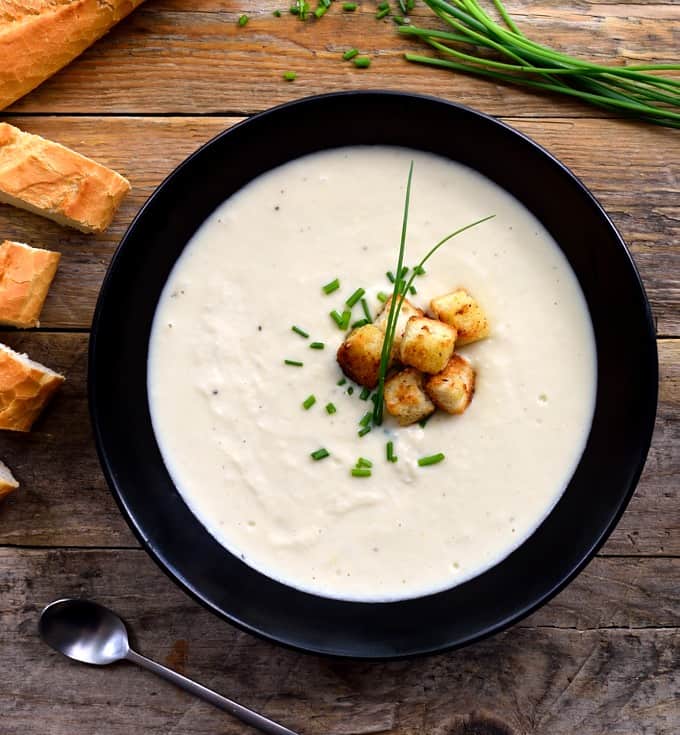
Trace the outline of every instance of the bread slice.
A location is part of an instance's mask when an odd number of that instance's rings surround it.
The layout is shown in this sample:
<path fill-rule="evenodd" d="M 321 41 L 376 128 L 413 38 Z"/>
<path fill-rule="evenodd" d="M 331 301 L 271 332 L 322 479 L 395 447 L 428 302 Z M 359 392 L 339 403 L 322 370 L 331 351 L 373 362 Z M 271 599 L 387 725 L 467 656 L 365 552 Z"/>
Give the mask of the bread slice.
<path fill-rule="evenodd" d="M 87 233 L 101 232 L 109 225 L 117 208 L 131 187 L 129 182 L 119 174 L 61 145 L 22 131 L 6 123 L 0 123 L 0 201 L 35 213 Z"/>
<path fill-rule="evenodd" d="M 142 0 L 6 0 L 0 0 L 0 109 L 7 106 L 33 89 L 76 57 L 140 4 Z"/>
<path fill-rule="evenodd" d="M 57 252 L 31 247 L 23 243 L 4 241 L 0 246 L 0 324 L 24 328 L 39 326 L 39 317 L 50 286 L 56 272 L 61 255 Z"/>
<path fill-rule="evenodd" d="M 0 344 L 0 429 L 25 432 L 29 430 L 53 394 L 64 381 L 64 377 L 41 364 L 30 359 L 25 355 L 16 352 L 4 344 Z"/>
<path fill-rule="evenodd" d="M 0 500 L 19 487 L 19 484 L 14 477 L 10 469 L 0 460 Z"/>

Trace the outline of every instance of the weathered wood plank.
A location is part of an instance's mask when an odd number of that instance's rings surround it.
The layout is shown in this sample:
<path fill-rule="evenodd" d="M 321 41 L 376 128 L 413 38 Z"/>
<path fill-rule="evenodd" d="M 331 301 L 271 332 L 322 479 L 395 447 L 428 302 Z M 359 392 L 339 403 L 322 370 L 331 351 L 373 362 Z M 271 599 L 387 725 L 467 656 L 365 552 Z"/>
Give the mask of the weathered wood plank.
<path fill-rule="evenodd" d="M 136 546 L 135 541 L 123 521 L 107 489 L 97 462 L 90 431 L 85 389 L 87 335 L 24 332 L 0 334 L 0 339 L 67 374 L 67 382 L 33 432 L 27 435 L 3 434 L 0 438 L 0 455 L 15 471 L 23 487 L 0 505 L 0 544 L 75 546 Z M 656 555 L 680 555 L 680 514 L 673 482 L 680 469 L 680 457 L 676 449 L 679 436 L 677 417 L 680 404 L 680 340 L 663 340 L 659 342 L 662 376 L 659 411 L 654 441 L 642 480 L 630 505 L 602 553 L 609 554 Z"/>
<path fill-rule="evenodd" d="M 474 105 L 493 114 L 534 115 L 606 114 L 572 101 L 525 91 L 404 62 L 403 51 L 423 48 L 400 35 L 391 20 L 375 21 L 375 2 L 362 2 L 357 13 L 343 13 L 338 1 L 321 21 L 302 23 L 286 12 L 288 4 L 272 0 L 263 3 L 208 0 L 190 4 L 181 0 L 150 0 L 76 61 L 17 104 L 13 111 L 50 112 L 254 112 L 302 95 L 351 88 L 394 88 L 429 92 Z M 609 2 L 569 3 L 547 0 L 528 3 L 512 0 L 508 5 L 516 20 L 531 36 L 567 52 L 604 62 L 674 61 L 679 43 L 680 14 L 677 4 L 665 2 L 613 5 Z M 374 56 L 370 70 L 358 70 L 340 59 L 341 52 L 353 45 Z M 417 23 L 441 25 L 425 7 L 419 6 L 412 16 Z M 283 82 L 282 73 L 290 68 L 299 73 L 295 84 Z M 244 11 L 252 18 L 246 27 L 240 29 L 235 22 Z M 271 14 L 277 7 L 284 11 L 280 19 Z"/>
<path fill-rule="evenodd" d="M 608 120 L 534 120 L 507 118 L 509 122 L 538 141 L 574 170 L 605 206 L 631 248 L 646 285 L 661 335 L 680 335 L 680 136 L 671 131 Z M 12 121 L 29 130 L 58 140 L 129 175 L 134 187 L 108 233 L 90 237 L 61 227 L 34 215 L 0 205 L 0 235 L 60 250 L 64 256 L 41 320 L 45 327 L 88 327 L 101 281 L 116 244 L 140 206 L 173 167 L 204 142 L 235 122 L 236 118 L 19 118 Z M 614 155 L 611 145 L 615 137 L 617 149 Z"/>
<path fill-rule="evenodd" d="M 103 720 L 110 735 L 129 735 L 132 723 L 143 723 L 145 733 L 246 733 L 248 729 L 146 673 L 125 665 L 100 670 L 74 664 L 49 651 L 38 639 L 35 626 L 41 605 L 60 595 L 91 596 L 115 608 L 131 625 L 141 650 L 282 721 L 306 735 L 358 735 L 378 732 L 399 735 L 572 735 L 577 731 L 586 735 L 675 735 L 680 727 L 680 631 L 662 626 L 680 619 L 680 601 L 659 588 L 658 580 L 677 578 L 679 560 L 595 560 L 579 580 L 542 611 L 506 633 L 461 651 L 414 661 L 370 664 L 322 659 L 285 650 L 238 631 L 209 614 L 180 592 L 141 551 L 36 551 L 0 549 L 1 589 L 0 689 L 3 693 L 3 735 L 16 735 L 36 731 L 36 722 L 55 735 L 100 733 Z M 593 608 L 600 606 L 598 625 L 642 625 L 637 628 L 591 629 Z M 654 599 L 658 599 L 661 615 L 655 613 Z"/>

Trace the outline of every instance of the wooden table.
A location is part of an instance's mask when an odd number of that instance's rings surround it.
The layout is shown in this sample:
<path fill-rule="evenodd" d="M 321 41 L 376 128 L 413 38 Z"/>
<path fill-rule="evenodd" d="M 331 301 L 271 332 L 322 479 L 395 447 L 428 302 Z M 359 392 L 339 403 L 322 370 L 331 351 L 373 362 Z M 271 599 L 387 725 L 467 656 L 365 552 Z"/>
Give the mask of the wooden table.
<path fill-rule="evenodd" d="M 375 3 L 364 0 L 358 13 L 342 13 L 337 3 L 321 22 L 301 23 L 286 12 L 276 19 L 271 12 L 287 3 L 219 0 L 150 0 L 72 65 L 2 114 L 2 119 L 69 145 L 127 174 L 135 187 L 106 235 L 84 236 L 27 213 L 0 206 L 0 235 L 59 250 L 64 256 L 38 331 L 2 333 L 1 340 L 66 373 L 68 382 L 32 434 L 0 437 L 0 454 L 16 471 L 23 487 L 0 506 L 0 729 L 4 735 L 171 733 L 246 733 L 239 723 L 144 673 L 124 665 L 108 670 L 77 666 L 48 651 L 35 634 L 40 607 L 59 595 L 94 597 L 128 617 L 143 651 L 309 735 L 399 734 L 404 735 L 677 735 L 680 731 L 680 503 L 677 495 L 680 331 L 680 133 L 616 119 L 591 107 L 405 63 L 400 54 L 411 44 L 398 36 L 392 22 L 374 20 Z M 235 630 L 192 602 L 148 559 L 124 523 L 106 487 L 94 451 L 86 404 L 86 363 L 88 332 L 98 289 L 117 242 L 138 209 L 165 175 L 190 152 L 238 119 L 294 97 L 332 90 L 381 87 L 430 92 L 501 117 L 558 155 L 595 192 L 623 234 L 641 272 L 655 313 L 662 378 L 656 433 L 642 481 L 616 531 L 587 569 L 554 601 L 507 632 L 462 651 L 415 661 L 379 664 L 330 661 L 285 650 Z M 511 0 L 515 18 L 547 42 L 594 58 L 671 61 L 680 48 L 680 7 L 675 0 Z M 370 70 L 358 70 L 338 58 L 351 45 L 374 57 Z M 295 69 L 298 81 L 285 83 L 281 73 Z M 242 11 L 251 16 L 245 29 L 235 24 Z"/>

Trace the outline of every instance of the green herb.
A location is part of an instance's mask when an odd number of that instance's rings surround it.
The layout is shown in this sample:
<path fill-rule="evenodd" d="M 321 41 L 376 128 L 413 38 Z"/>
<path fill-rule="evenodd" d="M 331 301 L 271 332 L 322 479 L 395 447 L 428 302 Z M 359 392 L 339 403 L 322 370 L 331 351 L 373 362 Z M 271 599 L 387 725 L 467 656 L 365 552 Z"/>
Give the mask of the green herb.
<path fill-rule="evenodd" d="M 293 71 L 288 71 L 283 73 L 283 79 L 287 81 L 294 81 L 297 77 L 297 73 Z"/>
<path fill-rule="evenodd" d="M 357 56 L 359 53 L 358 49 L 354 48 L 351 48 L 344 52 L 342 56 L 343 60 L 350 60 Z"/>
<path fill-rule="evenodd" d="M 422 467 L 427 466 L 433 465 L 439 463 L 445 459 L 445 455 L 442 453 L 438 453 L 433 455 L 428 456 L 418 459 L 418 465 Z"/>
<path fill-rule="evenodd" d="M 346 378 L 342 377 L 337 381 L 336 385 L 341 386 L 345 384 L 346 384 L 347 381 Z"/>
<path fill-rule="evenodd" d="M 337 411 L 336 406 L 332 403 L 327 403 L 325 407 L 326 412 L 330 415 L 335 414 Z"/>
<path fill-rule="evenodd" d="M 364 318 L 363 318 L 351 324 L 352 328 L 352 329 L 356 329 L 360 327 L 364 326 L 370 323 L 370 321 Z"/>
<path fill-rule="evenodd" d="M 426 428 L 425 427 L 434 414 L 432 413 L 430 414 L 419 421 L 418 422 L 418 423 L 422 428 Z"/>
<path fill-rule="evenodd" d="M 351 475 L 354 477 L 359 477 L 364 478 L 371 477 L 372 473 L 371 469 L 362 467 L 356 467 L 351 469 Z"/>
<path fill-rule="evenodd" d="M 347 330 L 350 324 L 351 314 L 351 310 L 346 310 L 342 312 L 341 321 L 339 327 L 343 330 Z"/>
<path fill-rule="evenodd" d="M 361 298 L 361 303 L 362 309 L 365 315 L 366 319 L 369 323 L 372 322 L 372 315 L 371 315 L 367 300 L 365 298 Z"/>
<path fill-rule="evenodd" d="M 238 22 L 237 23 L 239 27 L 243 27 L 248 23 L 249 19 L 248 15 L 244 14 L 238 18 Z"/>
<path fill-rule="evenodd" d="M 298 15 L 301 20 L 305 21 L 310 10 L 310 6 L 308 0 L 295 0 L 295 3 L 291 6 L 290 11 L 293 15 Z"/>
<path fill-rule="evenodd" d="M 273 15 L 276 17 L 281 17 L 281 11 L 277 9 L 273 11 Z"/>
<path fill-rule="evenodd" d="M 411 286 L 417 275 L 415 267 L 408 282 L 396 278 L 390 305 L 381 354 L 378 379 L 377 397 L 374 413 L 374 425 L 381 425 L 383 416 L 384 404 L 383 398 L 385 380 L 394 341 L 398 319 L 405 297 L 405 291 Z M 412 178 L 413 172 L 413 161 L 411 161 L 407 182 L 400 243 L 397 264 L 396 273 L 400 274 L 404 273 L 403 268 Z M 491 215 L 459 228 L 443 238 L 422 258 L 417 267 L 422 267 L 437 250 L 449 240 L 467 230 L 490 219 L 495 215 Z"/>
<path fill-rule="evenodd" d="M 302 367 L 303 366 L 303 362 L 288 359 L 284 359 L 284 364 L 298 367 Z"/>
<path fill-rule="evenodd" d="M 416 295 L 417 293 L 416 287 L 412 285 L 410 286 L 409 286 L 408 290 L 411 295 Z"/>
<path fill-rule="evenodd" d="M 346 2 L 342 4 L 343 11 L 348 12 L 352 12 L 356 10 L 357 8 L 357 3 L 355 2 Z"/>
<path fill-rule="evenodd" d="M 414 267 L 413 272 L 418 276 L 424 275 L 427 271 L 421 266 L 419 265 Z"/>
<path fill-rule="evenodd" d="M 411 53 L 404 54 L 407 60 L 480 76 L 494 80 L 568 95 L 608 110 L 621 112 L 651 123 L 680 128 L 680 80 L 649 72 L 680 70 L 680 64 L 634 64 L 622 66 L 598 64 L 566 54 L 531 40 L 514 23 L 501 0 L 492 0 L 501 15 L 502 23 L 496 22 L 484 9 L 480 0 L 424 0 L 433 12 L 451 28 L 447 31 L 401 25 L 399 31 L 419 38 L 438 52 L 440 56 L 423 56 Z M 460 49 L 461 42 L 472 47 L 468 52 Z M 489 51 L 496 52 L 496 57 L 489 55 Z"/>
<path fill-rule="evenodd" d="M 389 14 L 390 10 L 388 6 L 387 8 L 380 9 L 376 14 L 375 19 L 380 20 Z"/>
<path fill-rule="evenodd" d="M 313 342 L 309 344 L 310 349 L 315 349 L 320 350 L 324 349 L 325 345 L 323 342 Z"/>
<path fill-rule="evenodd" d="M 345 302 L 347 306 L 351 308 L 363 297 L 366 291 L 362 288 L 358 288 Z"/>
<path fill-rule="evenodd" d="M 366 56 L 357 56 L 354 60 L 355 67 L 360 68 L 368 68 L 371 63 L 370 57 Z"/>
<path fill-rule="evenodd" d="M 369 425 L 371 421 L 372 417 L 372 413 L 368 411 L 362 418 L 359 422 L 359 426 L 365 427 Z"/>
<path fill-rule="evenodd" d="M 389 270 L 386 274 L 387 277 L 389 281 L 393 284 L 394 284 L 396 279 L 395 278 L 394 274 L 390 271 Z"/>
<path fill-rule="evenodd" d="M 337 310 L 333 310 L 329 314 L 338 327 L 342 329 L 343 317 Z"/>
<path fill-rule="evenodd" d="M 353 386 L 349 386 L 346 391 L 349 396 L 353 395 L 354 391 L 354 390 Z"/>
<path fill-rule="evenodd" d="M 396 16 L 392 16 L 392 19 L 395 24 L 399 26 L 406 24 L 408 24 L 410 21 L 402 16 L 394 15 Z"/>
<path fill-rule="evenodd" d="M 319 19 L 327 12 L 328 8 L 328 6 L 323 4 L 321 4 L 315 9 L 314 14 L 317 19 Z"/>
<path fill-rule="evenodd" d="M 361 392 L 360 395 L 360 399 L 364 401 L 367 400 L 370 395 L 371 391 L 368 387 L 364 387 Z"/>
<path fill-rule="evenodd" d="M 331 455 L 325 448 L 321 448 L 313 452 L 309 455 L 316 461 L 323 459 Z"/>
<path fill-rule="evenodd" d="M 381 1 L 383 2 L 378 3 L 377 8 L 379 10 L 389 9 L 389 4 L 390 3 L 385 0 Z"/>
<path fill-rule="evenodd" d="M 302 406 L 305 410 L 309 410 L 316 402 L 316 398 L 313 394 L 309 396 L 303 401 Z"/>
<path fill-rule="evenodd" d="M 377 298 L 381 303 L 385 303 L 387 301 L 388 295 L 383 292 L 378 292 L 377 294 Z"/>
<path fill-rule="evenodd" d="M 369 468 L 369 469 L 373 467 L 373 463 L 369 460 L 365 458 L 361 457 L 359 457 L 356 464 L 356 468 Z"/>
<path fill-rule="evenodd" d="M 371 426 L 366 426 L 359 430 L 358 432 L 358 436 L 361 437 L 365 436 L 365 435 L 371 431 Z"/>
<path fill-rule="evenodd" d="M 299 327 L 295 325 L 291 327 L 291 330 L 299 335 L 304 338 L 308 338 L 309 336 L 310 335 Z"/>
<path fill-rule="evenodd" d="M 338 278 L 336 278 L 330 282 L 322 287 L 323 292 L 327 295 L 331 294 L 336 290 L 340 288 L 340 282 Z"/>
<path fill-rule="evenodd" d="M 394 453 L 394 446 L 393 441 L 388 441 L 386 445 L 386 457 L 387 461 L 392 462 L 392 463 L 397 462 L 398 458 Z"/>

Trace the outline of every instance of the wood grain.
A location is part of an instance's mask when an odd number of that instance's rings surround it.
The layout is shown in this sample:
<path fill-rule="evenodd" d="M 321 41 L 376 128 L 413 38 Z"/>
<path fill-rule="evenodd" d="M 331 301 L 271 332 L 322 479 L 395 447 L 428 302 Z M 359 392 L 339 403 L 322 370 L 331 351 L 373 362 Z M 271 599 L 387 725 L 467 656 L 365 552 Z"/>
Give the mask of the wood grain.
<path fill-rule="evenodd" d="M 671 131 L 619 121 L 550 119 L 534 120 L 507 118 L 508 122 L 535 139 L 570 167 L 600 200 L 629 244 L 651 299 L 660 335 L 680 336 L 680 137 Z M 55 249 L 64 255 L 41 320 L 45 328 L 84 328 L 90 324 L 98 290 L 115 247 L 132 218 L 157 185 L 184 158 L 209 139 L 235 122 L 237 118 L 137 118 L 21 117 L 12 121 L 26 130 L 53 138 L 122 172 L 132 180 L 133 192 L 124 202 L 109 232 L 94 237 L 71 231 L 31 214 L 0 205 L 0 232 L 3 236 Z M 613 138 L 617 140 L 615 156 L 611 148 Z"/>

